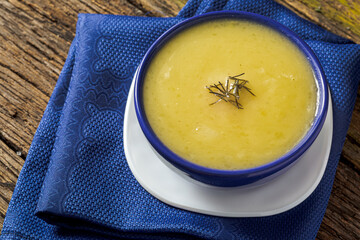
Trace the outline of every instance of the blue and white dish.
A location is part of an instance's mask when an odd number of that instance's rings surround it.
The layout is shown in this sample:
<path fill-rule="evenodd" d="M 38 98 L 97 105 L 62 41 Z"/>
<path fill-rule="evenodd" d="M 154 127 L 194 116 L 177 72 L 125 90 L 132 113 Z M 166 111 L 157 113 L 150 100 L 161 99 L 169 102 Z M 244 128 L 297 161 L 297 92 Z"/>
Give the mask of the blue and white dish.
<path fill-rule="evenodd" d="M 283 173 L 289 169 L 306 153 L 307 149 L 311 146 L 321 130 L 325 120 L 328 104 L 328 91 L 324 73 L 318 60 L 313 52 L 306 43 L 290 30 L 281 24 L 263 16 L 247 12 L 229 11 L 219 11 L 205 14 L 188 19 L 174 26 L 157 39 L 147 52 L 139 66 L 138 71 L 134 78 L 134 95 L 136 115 L 138 118 L 133 120 L 138 122 L 146 138 L 158 156 L 167 165 L 175 171 L 184 176 L 212 186 L 231 187 L 253 184 L 261 184 Z M 175 35 L 190 27 L 203 22 L 216 20 L 219 19 L 235 19 L 244 20 L 257 23 L 273 29 L 294 43 L 299 49 L 305 55 L 312 67 L 318 89 L 318 101 L 317 110 L 312 125 L 301 141 L 291 150 L 279 158 L 266 164 L 254 168 L 235 170 L 226 170 L 214 169 L 201 166 L 186 160 L 173 152 L 156 136 L 149 123 L 146 116 L 143 103 L 143 93 L 142 89 L 147 69 L 153 58 L 162 47 Z"/>

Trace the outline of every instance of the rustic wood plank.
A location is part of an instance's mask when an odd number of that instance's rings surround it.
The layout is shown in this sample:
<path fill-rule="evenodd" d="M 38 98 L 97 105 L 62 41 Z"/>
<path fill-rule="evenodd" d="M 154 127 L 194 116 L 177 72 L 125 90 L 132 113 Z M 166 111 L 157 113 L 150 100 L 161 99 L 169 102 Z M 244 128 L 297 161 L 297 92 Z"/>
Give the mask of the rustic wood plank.
<path fill-rule="evenodd" d="M 77 16 L 79 12 L 114 14 L 145 15 L 142 11 L 125 1 L 98 2 L 76 1 L 67 4 L 55 1 L 20 1 L 15 0 L 10 2 L 0 2 L 0 25 L 2 29 L 0 36 L 1 43 L 0 48 L 0 66 L 0 105 L 3 106 L 0 111 L 0 139 L 2 139 L 26 155 L 37 126 L 50 96 L 67 55 L 67 51 L 74 36 Z"/>
<path fill-rule="evenodd" d="M 129 0 L 133 5 L 145 12 L 147 16 L 162 17 L 169 17 L 176 16 L 177 14 L 185 4 L 188 0 L 174 0 L 170 1 L 162 0 Z"/>
<path fill-rule="evenodd" d="M 323 222 L 319 231 L 317 238 L 318 240 L 341 239 L 359 239 L 360 233 L 360 206 L 359 202 L 360 190 L 360 175 L 356 173 L 353 169 L 341 161 L 338 168 L 332 192 Z"/>
<path fill-rule="evenodd" d="M 95 0 L 91 1 L 81 0 L 58 1 L 52 0 L 10 0 L 0 2 L 0 136 L 0 230 L 16 180 L 36 129 L 67 55 L 67 51 L 74 36 L 77 16 L 79 12 L 94 13 L 162 17 L 175 16 L 187 0 L 129 0 L 125 1 L 119 0 L 113 1 Z M 355 239 L 359 234 L 359 209 L 360 195 L 358 187 L 360 183 L 359 175 L 360 163 L 360 101 L 358 97 L 352 120 L 335 180 L 334 187 L 326 213 L 318 235 L 317 239 Z M 336 1 L 332 0 L 275 0 L 302 16 L 331 31 L 360 43 L 360 4 L 359 0 Z"/>
<path fill-rule="evenodd" d="M 352 40 L 357 43 L 360 43 L 360 0 L 274 0 L 292 10 L 304 18 L 316 23 L 324 28 L 329 30 L 339 35 Z"/>
<path fill-rule="evenodd" d="M 0 154 L 1 158 L 0 165 L 0 220 L 0 226 L 2 227 L 5 216 L 7 208 L 9 203 L 19 174 L 22 166 L 24 162 L 24 158 L 20 157 L 20 153 L 17 154 L 11 149 L 2 141 L 0 141 Z M 1 227 L 0 232 L 1 232 Z"/>

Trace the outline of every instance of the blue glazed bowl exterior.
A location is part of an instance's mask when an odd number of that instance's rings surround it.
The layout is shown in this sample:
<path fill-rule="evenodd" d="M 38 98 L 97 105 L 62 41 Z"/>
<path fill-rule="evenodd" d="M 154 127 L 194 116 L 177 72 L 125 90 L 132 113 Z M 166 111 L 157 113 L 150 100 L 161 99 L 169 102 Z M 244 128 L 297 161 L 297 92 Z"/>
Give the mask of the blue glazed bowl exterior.
<path fill-rule="evenodd" d="M 232 187 L 253 184 L 266 181 L 284 172 L 296 162 L 312 144 L 318 135 L 324 123 L 327 112 L 328 102 L 328 91 L 324 73 L 322 69 L 319 61 L 307 44 L 294 33 L 286 27 L 266 17 L 252 13 L 236 11 L 220 11 L 205 14 L 188 19 L 174 26 L 157 39 L 150 48 L 145 55 L 139 66 L 137 74 L 135 76 L 135 89 L 134 93 L 135 103 L 135 109 L 139 123 L 144 134 L 155 151 L 165 162 L 170 167 L 191 178 L 206 184 L 223 187 Z M 251 21 L 271 28 L 275 30 L 293 42 L 303 53 L 307 58 L 311 65 L 317 82 L 318 92 L 318 108 L 313 123 L 311 127 L 303 139 L 290 151 L 281 157 L 269 163 L 254 168 L 239 170 L 223 170 L 207 168 L 190 162 L 174 153 L 161 142 L 152 129 L 146 117 L 143 102 L 143 91 L 142 89 L 146 72 L 151 61 L 158 51 L 174 36 L 193 25 L 208 21 L 218 20 L 216 19 L 235 19 Z"/>

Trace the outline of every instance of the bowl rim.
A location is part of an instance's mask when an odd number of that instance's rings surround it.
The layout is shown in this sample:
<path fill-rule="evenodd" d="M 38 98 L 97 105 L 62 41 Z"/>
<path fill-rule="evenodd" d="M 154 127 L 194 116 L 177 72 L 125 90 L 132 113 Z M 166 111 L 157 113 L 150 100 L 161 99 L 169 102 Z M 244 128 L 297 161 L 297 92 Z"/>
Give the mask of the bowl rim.
<path fill-rule="evenodd" d="M 245 176 L 256 176 L 267 175 L 275 170 L 279 170 L 295 162 L 312 144 L 318 135 L 324 123 L 326 117 L 328 105 L 328 89 L 325 74 L 317 57 L 308 45 L 295 33 L 285 26 L 267 17 L 253 13 L 241 11 L 218 11 L 204 14 L 189 18 L 176 24 L 161 35 L 151 46 L 144 56 L 135 75 L 135 88 L 134 95 L 136 115 L 143 133 L 153 148 L 166 160 L 173 165 L 187 173 L 195 173 L 204 175 L 224 177 Z M 238 19 L 251 21 L 273 29 L 290 40 L 306 57 L 311 65 L 318 90 L 318 95 L 317 99 L 318 103 L 314 120 L 310 128 L 305 135 L 290 151 L 278 158 L 265 164 L 253 168 L 230 170 L 210 168 L 196 164 L 185 159 L 175 153 L 166 146 L 156 135 L 147 119 L 142 101 L 142 88 L 146 71 L 152 59 L 157 53 L 171 38 L 179 33 L 183 30 L 208 20 L 212 21 L 218 19 Z"/>

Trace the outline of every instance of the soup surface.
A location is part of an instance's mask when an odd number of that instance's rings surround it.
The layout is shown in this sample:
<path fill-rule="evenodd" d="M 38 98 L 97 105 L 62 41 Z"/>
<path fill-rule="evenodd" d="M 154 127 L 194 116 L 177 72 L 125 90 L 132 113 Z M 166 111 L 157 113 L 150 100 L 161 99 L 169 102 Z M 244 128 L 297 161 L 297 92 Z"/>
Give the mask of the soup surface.
<path fill-rule="evenodd" d="M 203 23 L 192 27 L 175 36 L 159 51 L 152 61 L 146 73 L 144 85 L 144 104 L 146 115 L 152 128 L 162 142 L 171 150 L 188 161 L 211 168 L 231 170 L 252 168 L 273 161 L 286 153 L 298 143 L 310 127 L 316 111 L 317 89 L 312 69 L 305 56 L 290 41 L 273 30 L 255 23 L 230 19 Z M 244 109 L 239 109 L 228 102 L 223 101 L 210 105 L 219 99 L 205 87 L 220 82 L 225 85 L 227 77 L 245 73 L 240 77 L 249 81 L 246 85 L 256 96 L 252 95 L 242 88 L 239 100 Z"/>

